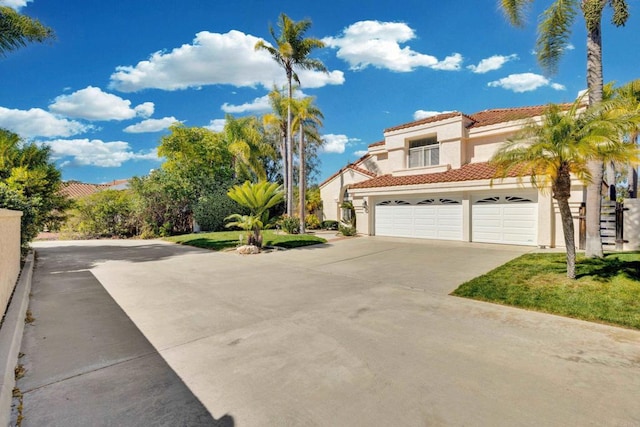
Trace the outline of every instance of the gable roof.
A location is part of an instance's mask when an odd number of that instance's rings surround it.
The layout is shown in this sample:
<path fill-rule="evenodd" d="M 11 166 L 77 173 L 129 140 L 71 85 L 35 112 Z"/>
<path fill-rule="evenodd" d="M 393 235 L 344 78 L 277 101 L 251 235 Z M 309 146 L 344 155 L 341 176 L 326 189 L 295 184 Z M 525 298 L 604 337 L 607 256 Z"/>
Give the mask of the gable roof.
<path fill-rule="evenodd" d="M 463 114 L 459 112 L 452 112 L 448 113 L 444 113 L 411 122 L 388 128 L 384 130 L 385 133 L 393 131 L 421 125 L 429 123 L 433 123 L 439 121 L 459 116 L 463 116 Z"/>
<path fill-rule="evenodd" d="M 319 187 L 323 186 L 347 170 L 352 170 L 359 173 L 369 177 L 376 177 L 376 174 L 363 168 L 356 166 L 359 164 L 369 156 L 365 155 L 355 162 L 347 165 L 339 170 L 321 183 L 320 183 Z"/>
<path fill-rule="evenodd" d="M 464 165 L 458 169 L 451 169 L 445 172 L 415 175 L 399 176 L 393 176 L 389 174 L 376 177 L 369 180 L 354 184 L 348 188 L 353 189 L 387 187 L 427 184 L 443 183 L 448 182 L 456 182 L 491 179 L 495 176 L 496 168 L 488 163 L 485 162 L 481 163 L 471 163 Z M 515 177 L 519 175 L 517 170 L 512 170 L 507 177 Z"/>

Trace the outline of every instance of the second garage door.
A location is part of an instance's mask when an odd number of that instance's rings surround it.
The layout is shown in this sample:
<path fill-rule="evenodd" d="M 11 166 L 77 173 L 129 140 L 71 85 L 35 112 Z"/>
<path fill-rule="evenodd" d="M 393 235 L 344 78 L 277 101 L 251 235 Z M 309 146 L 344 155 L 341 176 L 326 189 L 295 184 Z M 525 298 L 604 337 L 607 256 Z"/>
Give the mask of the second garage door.
<path fill-rule="evenodd" d="M 472 241 L 477 242 L 496 243 L 520 245 L 537 245 L 537 204 L 535 195 L 522 196 L 518 195 L 491 195 L 491 196 L 475 198 L 472 207 Z"/>
<path fill-rule="evenodd" d="M 381 236 L 423 238 L 449 240 L 462 240 L 462 204 L 460 199 L 440 197 L 438 198 L 427 198 L 419 200 L 386 200 L 376 205 L 375 212 L 375 234 Z"/>

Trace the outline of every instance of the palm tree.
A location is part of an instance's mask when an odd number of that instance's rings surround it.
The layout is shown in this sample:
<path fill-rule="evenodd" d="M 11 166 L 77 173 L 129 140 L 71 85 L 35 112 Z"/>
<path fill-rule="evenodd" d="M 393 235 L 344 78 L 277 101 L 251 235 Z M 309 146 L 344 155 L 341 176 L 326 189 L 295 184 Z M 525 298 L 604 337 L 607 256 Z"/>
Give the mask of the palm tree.
<path fill-rule="evenodd" d="M 277 136 L 278 140 L 277 144 L 282 162 L 283 178 L 284 182 L 285 198 L 286 199 L 288 190 L 287 159 L 286 150 L 287 128 L 286 113 L 287 115 L 287 100 L 283 98 L 282 91 L 274 86 L 273 90 L 268 94 L 272 110 L 272 113 L 265 114 L 263 117 L 263 124 L 266 129 L 271 129 Z"/>
<path fill-rule="evenodd" d="M 38 21 L 27 16 L 21 14 L 9 7 L 4 6 L 0 6 L 0 56 L 4 56 L 8 52 L 16 50 L 27 45 L 27 43 L 36 42 L 43 42 L 54 37 L 54 33 L 52 29 L 45 26 Z"/>
<path fill-rule="evenodd" d="M 563 228 L 567 257 L 567 277 L 574 280 L 576 254 L 573 219 L 568 200 L 570 199 L 572 175 L 586 184 L 592 179 L 588 163 L 593 160 L 608 161 L 638 160 L 638 152 L 635 147 L 623 141 L 622 136 L 627 130 L 640 124 L 640 115 L 623 113 L 608 101 L 585 110 L 579 98 L 571 106 L 568 111 L 557 105 L 548 105 L 540 123 L 531 120 L 515 138 L 504 144 L 494 155 L 491 161 L 496 167 L 496 177 L 504 178 L 515 172 L 520 177 L 529 176 L 533 186 L 543 189 L 551 189 L 553 198 L 557 201 Z"/>
<path fill-rule="evenodd" d="M 252 116 L 236 119 L 231 115 L 227 114 L 225 118 L 225 126 L 223 132 L 228 148 L 233 156 L 234 167 L 236 172 L 236 177 L 255 180 L 266 180 L 265 159 L 273 158 L 275 154 L 272 147 L 266 142 L 264 136 L 257 118 Z"/>
<path fill-rule="evenodd" d="M 262 237 L 261 230 L 271 225 L 269 209 L 280 203 L 283 199 L 283 193 L 280 186 L 276 183 L 271 183 L 264 181 L 253 183 L 246 181 L 244 184 L 235 186 L 230 189 L 227 194 L 230 198 L 239 204 L 249 209 L 250 215 L 233 214 L 224 219 L 227 221 L 232 221 L 225 226 L 230 227 L 239 227 L 252 232 L 253 234 L 249 236 L 248 243 L 257 246 L 259 249 L 262 245 Z"/>
<path fill-rule="evenodd" d="M 612 22 L 616 27 L 624 26 L 629 16 L 626 0 L 555 0 L 543 13 L 538 28 L 537 51 L 538 61 L 548 71 L 554 72 L 561 56 L 568 44 L 572 25 L 580 10 L 585 21 L 587 32 L 587 86 L 589 90 L 589 105 L 594 105 L 603 99 L 602 43 L 601 32 L 603 10 L 608 6 L 613 10 Z M 586 216 L 587 233 L 586 252 L 587 257 L 603 257 L 603 252 L 600 228 L 601 186 L 603 178 L 603 164 L 597 160 L 592 160 L 589 166 L 592 181 L 587 185 Z M 500 4 L 512 24 L 516 26 L 524 26 L 524 14 L 533 0 L 500 0 Z"/>
<path fill-rule="evenodd" d="M 292 127 L 298 131 L 299 139 L 298 151 L 299 157 L 299 178 L 298 182 L 299 188 L 299 205 L 300 233 L 305 234 L 305 222 L 306 200 L 305 194 L 306 186 L 306 167 L 305 154 L 306 150 L 305 143 L 305 133 L 311 138 L 320 139 L 317 130 L 322 124 L 323 115 L 319 108 L 313 104 L 315 98 L 311 97 L 306 97 L 297 101 L 293 100 L 292 109 L 295 115 Z"/>
<path fill-rule="evenodd" d="M 614 90 L 614 99 L 618 99 L 622 104 L 622 108 L 626 109 L 629 112 L 640 112 L 640 79 L 636 79 Z M 632 198 L 637 198 L 638 194 L 638 172 L 634 165 L 627 163 L 627 180 L 629 191 L 629 196 Z M 636 128 L 629 133 L 629 144 L 637 144 L 640 133 L 640 129 Z"/>
<path fill-rule="evenodd" d="M 276 44 L 275 48 L 262 40 L 256 42 L 255 50 L 265 50 L 270 53 L 274 60 L 284 68 L 286 74 L 288 91 L 288 99 L 292 100 L 292 79 L 301 84 L 298 76 L 294 70 L 294 66 L 303 69 L 322 71 L 327 72 L 326 66 L 319 60 L 308 57 L 312 50 L 326 46 L 321 40 L 314 38 L 304 38 L 304 34 L 310 27 L 312 23 L 308 18 L 297 22 L 293 21 L 286 14 L 280 13 L 278 25 L 281 34 L 277 35 L 272 25 L 269 30 Z M 286 156 L 285 169 L 287 187 L 286 213 L 291 214 L 293 210 L 293 175 L 292 124 L 292 117 L 291 106 L 287 104 L 287 128 L 285 152 Z"/>

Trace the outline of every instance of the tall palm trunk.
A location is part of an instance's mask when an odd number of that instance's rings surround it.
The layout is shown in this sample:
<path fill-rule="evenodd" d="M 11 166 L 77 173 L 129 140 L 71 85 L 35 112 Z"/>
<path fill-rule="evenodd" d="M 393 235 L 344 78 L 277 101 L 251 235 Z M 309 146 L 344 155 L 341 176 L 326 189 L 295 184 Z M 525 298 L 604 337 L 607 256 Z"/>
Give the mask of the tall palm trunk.
<path fill-rule="evenodd" d="M 287 115 L 287 139 L 285 148 L 287 156 L 287 163 L 288 167 L 286 171 L 287 175 L 286 207 L 286 213 L 291 216 L 293 213 L 293 172 L 292 127 L 292 113 L 291 109 L 292 91 L 292 71 L 287 69 L 288 92 Z"/>
<path fill-rule="evenodd" d="M 585 255 L 590 258 L 603 257 L 602 241 L 600 231 L 601 201 L 601 189 L 603 178 L 603 165 L 601 161 L 594 160 L 587 163 L 591 176 L 591 180 L 587 187 L 586 208 L 586 248 Z M 602 50 L 601 27 L 601 14 L 597 19 L 585 16 L 587 28 L 587 86 L 589 90 L 589 104 L 594 105 L 602 101 L 603 90 Z M 604 4 L 605 0 L 581 0 L 584 12 L 588 3 L 596 1 Z"/>
<path fill-rule="evenodd" d="M 559 210 L 560 214 L 566 249 L 567 277 L 570 279 L 575 279 L 575 274 L 576 252 L 575 241 L 574 224 L 571 210 L 568 201 L 571 193 L 570 189 L 571 185 L 570 169 L 567 164 L 562 165 L 557 178 L 553 184 L 553 198 L 557 200 Z"/>
<path fill-rule="evenodd" d="M 304 234 L 306 232 L 305 227 L 306 199 L 305 192 L 306 194 L 305 158 L 304 135 L 304 128 L 302 122 L 300 122 L 299 137 L 299 198 L 300 208 L 299 212 L 300 222 L 300 234 Z"/>
<path fill-rule="evenodd" d="M 630 198 L 638 198 L 638 169 L 636 169 L 635 165 L 630 162 L 627 166 L 627 179 L 629 195 Z M 631 137 L 630 144 L 638 144 L 638 134 L 634 133 Z"/>

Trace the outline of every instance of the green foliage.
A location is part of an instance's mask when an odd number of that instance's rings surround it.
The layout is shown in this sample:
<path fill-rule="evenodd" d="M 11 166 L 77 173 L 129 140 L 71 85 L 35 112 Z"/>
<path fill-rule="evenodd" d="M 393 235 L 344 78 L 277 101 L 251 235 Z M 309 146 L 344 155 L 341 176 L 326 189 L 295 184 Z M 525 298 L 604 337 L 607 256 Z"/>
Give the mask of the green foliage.
<path fill-rule="evenodd" d="M 78 232 L 87 237 L 93 238 L 106 237 L 130 237 L 137 234 L 139 225 L 135 213 L 135 204 L 133 196 L 129 191 L 109 190 L 103 190 L 78 200 L 73 214 L 73 218 L 69 224 L 73 231 Z"/>
<path fill-rule="evenodd" d="M 356 228 L 353 226 L 349 226 L 341 224 L 339 226 L 339 232 L 344 236 L 354 236 L 358 233 L 357 232 Z"/>
<path fill-rule="evenodd" d="M 136 196 L 135 209 L 142 224 L 142 232 L 145 237 L 170 235 L 190 232 L 192 228 L 192 210 L 191 205 L 194 198 L 194 193 L 188 181 L 179 175 L 161 169 L 153 171 L 148 177 L 135 177 L 130 181 L 131 191 Z"/>
<path fill-rule="evenodd" d="M 350 228 L 356 228 L 356 218 L 355 209 L 351 201 L 347 201 L 342 203 L 340 207 L 343 211 L 343 223 L 347 224 Z"/>
<path fill-rule="evenodd" d="M 246 214 L 248 211 L 237 203 L 228 197 L 226 193 L 228 187 L 221 184 L 220 186 L 200 197 L 194 207 L 194 218 L 200 227 L 202 231 L 223 231 L 225 227 L 225 218 L 234 213 Z"/>
<path fill-rule="evenodd" d="M 23 239 L 22 244 L 23 248 L 28 246 L 29 242 L 46 226 L 54 228 L 64 219 L 63 215 L 65 210 L 69 207 L 70 202 L 58 194 L 61 184 L 61 174 L 50 159 L 50 149 L 45 146 L 41 147 L 33 143 L 26 143 L 17 135 L 7 130 L 0 129 L 0 183 L 6 188 L 2 189 L 6 197 L 0 203 L 0 208 L 17 209 L 17 206 L 22 206 L 30 212 L 22 217 L 23 226 L 26 230 L 22 235 Z"/>
<path fill-rule="evenodd" d="M 9 7 L 5 6 L 0 6 L 0 55 L 4 55 L 8 52 L 23 47 L 32 42 L 41 42 L 54 37 L 54 33 L 52 29 L 45 26 L 37 20 L 21 14 Z"/>
<path fill-rule="evenodd" d="M 29 249 L 29 243 L 37 236 L 39 229 L 37 222 L 38 213 L 40 206 L 40 197 L 35 197 L 28 199 L 19 191 L 8 187 L 5 183 L 0 182 L 0 207 L 6 209 L 22 211 L 21 224 L 21 242 L 22 256 L 25 257 Z"/>
<path fill-rule="evenodd" d="M 454 295 L 520 307 L 592 321 L 602 322 L 640 329 L 640 252 L 608 254 L 603 259 L 589 259 L 579 255 L 576 265 L 576 280 L 570 280 L 564 276 L 565 265 L 562 253 L 526 254 L 488 273 L 463 284 L 452 293 Z"/>
<path fill-rule="evenodd" d="M 300 221 L 298 217 L 288 216 L 283 216 L 279 222 L 282 230 L 289 234 L 298 234 L 300 229 Z"/>
<path fill-rule="evenodd" d="M 318 229 L 321 227 L 321 223 L 318 217 L 314 214 L 309 214 L 305 216 L 305 224 L 307 228 L 312 229 Z"/>
<path fill-rule="evenodd" d="M 249 239 L 251 244 L 261 247 L 262 243 L 261 230 L 268 227 L 272 224 L 269 210 L 283 201 L 283 194 L 282 190 L 278 184 L 264 181 L 257 183 L 252 183 L 247 180 L 244 184 L 235 186 L 230 189 L 227 194 L 230 198 L 242 206 L 246 207 L 250 211 L 250 215 L 245 215 L 235 214 L 231 215 L 226 219 L 233 221 L 227 227 L 237 226 L 246 230 L 253 229 L 253 236 Z"/>
<path fill-rule="evenodd" d="M 326 220 L 322 222 L 322 229 L 331 230 L 338 230 L 339 222 L 334 220 Z"/>

